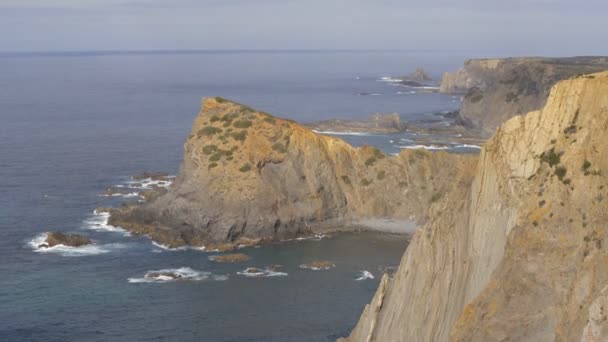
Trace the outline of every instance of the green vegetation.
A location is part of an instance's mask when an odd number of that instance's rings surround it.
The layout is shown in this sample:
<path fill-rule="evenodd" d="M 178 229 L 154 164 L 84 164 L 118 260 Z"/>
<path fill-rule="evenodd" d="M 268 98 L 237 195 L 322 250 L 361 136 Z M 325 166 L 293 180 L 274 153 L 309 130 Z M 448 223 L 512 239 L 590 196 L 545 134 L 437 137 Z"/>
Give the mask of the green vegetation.
<path fill-rule="evenodd" d="M 247 163 L 247 164 L 242 165 L 239 169 L 240 172 L 246 172 L 250 171 L 252 167 L 251 166 L 251 165 Z"/>
<path fill-rule="evenodd" d="M 272 147 L 273 150 L 282 153 L 286 153 L 287 151 L 287 149 L 283 144 L 279 143 L 275 143 Z"/>
<path fill-rule="evenodd" d="M 210 119 L 211 122 L 215 122 L 220 120 L 220 119 L 217 115 L 213 115 Z"/>
<path fill-rule="evenodd" d="M 276 121 L 274 117 L 270 116 L 265 116 L 263 120 L 263 121 L 274 125 L 275 123 L 276 125 Z"/>
<path fill-rule="evenodd" d="M 564 167 L 559 166 L 561 167 L 556 167 L 554 173 L 558 178 L 561 181 L 563 181 L 565 176 L 567 172 L 567 169 Z"/>
<path fill-rule="evenodd" d="M 582 169 L 583 171 L 587 171 L 591 166 L 591 163 L 587 160 L 585 160 L 583 164 Z"/>
<path fill-rule="evenodd" d="M 483 95 L 481 94 L 477 94 L 473 95 L 469 98 L 470 102 L 475 103 L 476 103 L 482 100 L 483 99 Z"/>
<path fill-rule="evenodd" d="M 208 169 L 211 169 L 216 167 L 219 165 L 215 162 L 212 163 L 211 162 L 208 166 Z"/>
<path fill-rule="evenodd" d="M 225 127 L 229 127 L 232 123 L 232 121 L 225 121 L 222 126 Z"/>
<path fill-rule="evenodd" d="M 202 150 L 205 155 L 209 155 L 215 153 L 218 149 L 216 145 L 205 145 Z"/>
<path fill-rule="evenodd" d="M 377 173 L 377 178 L 378 180 L 382 180 L 384 179 L 386 174 L 384 170 L 382 170 Z"/>
<path fill-rule="evenodd" d="M 341 177 L 342 181 L 346 184 L 351 185 L 351 181 L 349 177 L 345 175 L 342 175 Z"/>
<path fill-rule="evenodd" d="M 377 160 L 374 156 L 370 157 L 365 161 L 365 165 L 368 166 L 372 166 Z"/>
<path fill-rule="evenodd" d="M 221 103 L 222 103 L 229 101 L 224 98 L 220 97 L 215 97 L 216 102 Z"/>
<path fill-rule="evenodd" d="M 552 167 L 559 164 L 561 160 L 561 155 L 563 155 L 563 152 L 556 153 L 554 148 L 549 149 L 551 150 L 541 153 L 540 157 L 541 161 L 547 163 Z"/>
<path fill-rule="evenodd" d="M 247 136 L 247 132 L 246 130 L 242 130 L 238 132 L 234 132 L 230 134 L 232 138 L 238 141 L 242 141 L 241 142 L 245 140 Z"/>
<path fill-rule="evenodd" d="M 206 126 L 198 131 L 197 134 L 198 137 L 205 136 L 213 136 L 214 134 L 221 133 L 222 131 L 222 129 L 210 126 Z"/>
<path fill-rule="evenodd" d="M 369 180 L 365 178 L 361 181 L 362 186 L 363 185 L 364 186 L 369 186 L 372 182 Z"/>
<path fill-rule="evenodd" d="M 234 122 L 233 126 L 237 128 L 248 128 L 252 125 L 252 121 L 248 120 L 238 120 Z"/>
<path fill-rule="evenodd" d="M 222 154 L 220 153 L 217 153 L 213 154 L 210 158 L 209 156 L 209 161 L 212 162 L 216 162 L 220 160 L 222 156 Z"/>
<path fill-rule="evenodd" d="M 431 196 L 430 201 L 432 203 L 436 202 L 443 197 L 443 193 L 441 192 L 436 192 Z"/>

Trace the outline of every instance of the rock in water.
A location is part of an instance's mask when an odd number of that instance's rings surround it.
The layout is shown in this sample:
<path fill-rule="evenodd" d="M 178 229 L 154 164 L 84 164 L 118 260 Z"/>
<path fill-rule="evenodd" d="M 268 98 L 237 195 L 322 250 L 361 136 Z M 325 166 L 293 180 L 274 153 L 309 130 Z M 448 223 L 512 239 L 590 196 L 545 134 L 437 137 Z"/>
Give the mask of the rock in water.
<path fill-rule="evenodd" d="M 209 259 L 216 262 L 225 263 L 232 263 L 243 262 L 247 261 L 251 259 L 248 255 L 241 253 L 233 253 L 231 254 L 217 255 L 209 257 Z"/>
<path fill-rule="evenodd" d="M 78 247 L 86 245 L 92 244 L 92 242 L 88 237 L 80 235 L 74 234 L 66 234 L 59 232 L 49 232 L 46 239 L 44 243 L 37 247 L 42 248 L 48 248 L 53 247 L 58 245 L 62 245 L 72 247 Z"/>
<path fill-rule="evenodd" d="M 522 58 L 492 59 L 475 59 L 466 61 L 464 67 L 455 72 L 444 74 L 441 84 L 440 91 L 446 93 L 461 93 L 465 94 L 460 114 L 465 125 L 470 125 L 480 129 L 484 137 L 489 137 L 505 121 L 514 116 L 541 109 L 547 101 L 551 87 L 559 81 L 578 75 L 608 70 L 608 57 L 537 58 L 526 57 Z"/>
<path fill-rule="evenodd" d="M 318 134 L 292 121 L 279 118 L 221 98 L 210 98 L 203 101 L 203 107 L 193 126 L 192 131 L 185 145 L 184 160 L 178 176 L 168 191 L 141 204 L 133 205 L 112 212 L 109 224 L 122 227 L 135 233 L 145 234 L 164 245 L 175 247 L 186 245 L 205 246 L 208 250 L 221 249 L 271 240 L 289 239 L 317 232 L 321 233 L 333 229 L 355 229 L 368 226 L 366 222 L 380 223 L 388 218 L 400 224 L 405 232 L 411 221 L 422 222 L 427 219 L 426 212 L 427 207 L 453 188 L 464 188 L 471 180 L 477 160 L 475 156 L 450 155 L 445 153 L 405 150 L 395 157 L 388 157 L 377 149 L 370 147 L 354 148 L 340 139 Z"/>
<path fill-rule="evenodd" d="M 384 276 L 372 302 L 366 307 L 348 341 L 605 341 L 608 271 L 608 176 L 608 71 L 559 82 L 553 88 L 544 109 L 509 119 L 482 148 L 477 175 L 467 193 L 450 192 L 430 208 L 430 221 L 414 236 L 392 280 Z"/>

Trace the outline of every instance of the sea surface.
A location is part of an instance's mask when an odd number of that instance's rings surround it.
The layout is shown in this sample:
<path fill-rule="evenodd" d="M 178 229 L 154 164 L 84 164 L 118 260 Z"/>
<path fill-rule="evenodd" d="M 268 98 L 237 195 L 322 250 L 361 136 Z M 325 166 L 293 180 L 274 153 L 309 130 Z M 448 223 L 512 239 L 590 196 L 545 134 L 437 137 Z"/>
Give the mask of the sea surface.
<path fill-rule="evenodd" d="M 365 305 L 372 297 L 383 271 L 397 266 L 408 242 L 405 236 L 373 233 L 343 234 L 240 250 L 252 259 L 242 264 L 218 264 L 208 259 L 215 254 L 198 250 L 167 250 L 155 245 L 145 237 L 135 237 L 105 225 L 103 216 L 92 213 L 97 206 L 116 206 L 134 198 L 99 196 L 106 187 L 127 184 L 130 176 L 143 171 L 178 172 L 184 142 L 204 96 L 223 96 L 279 116 L 307 122 L 333 118 L 365 118 L 371 114 L 397 112 L 406 120 L 426 120 L 438 112 L 458 109 L 460 99 L 449 95 L 420 92 L 388 82 L 381 77 L 406 75 L 421 65 L 437 78 L 445 71 L 459 67 L 466 56 L 448 52 L 280 51 L 202 51 L 185 53 L 168 51 L 151 53 L 131 52 L 34 53 L 0 54 L 0 341 L 332 341 L 349 333 Z M 97 246 L 74 249 L 62 248 L 43 251 L 35 247 L 44 232 L 54 230 L 84 234 L 95 240 Z M 396 153 L 410 143 L 400 136 L 355 134 L 342 137 L 354 145 L 373 144 L 389 153 Z M 146 271 L 176 269 L 191 279 L 184 281 L 148 281 Z M 248 267 L 261 267 L 280 263 L 282 274 L 249 278 L 238 273 Z M 337 266 L 331 270 L 315 271 L 298 267 L 313 260 L 330 260 Z"/>

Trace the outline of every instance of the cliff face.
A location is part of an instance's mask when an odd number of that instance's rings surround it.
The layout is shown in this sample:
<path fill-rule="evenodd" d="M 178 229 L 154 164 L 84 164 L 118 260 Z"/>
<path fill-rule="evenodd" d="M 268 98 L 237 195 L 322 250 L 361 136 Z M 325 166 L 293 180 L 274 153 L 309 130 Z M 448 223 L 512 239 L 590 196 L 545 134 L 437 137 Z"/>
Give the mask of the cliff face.
<path fill-rule="evenodd" d="M 608 250 L 606 246 L 608 214 L 608 139 L 605 134 L 608 127 L 608 73 L 600 73 L 560 82 L 553 88 L 544 109 L 508 120 L 486 144 L 481 153 L 476 176 L 467 195 L 448 194 L 431 208 L 427 224 L 417 232 L 392 280 L 384 278 L 371 304 L 365 310 L 348 341 L 599 341 L 607 339 L 605 306 L 608 301 Z"/>
<path fill-rule="evenodd" d="M 179 174 L 169 191 L 141 205 L 131 206 L 112 213 L 110 223 L 138 233 L 147 234 L 155 240 L 170 246 L 192 245 L 209 247 L 222 244 L 232 245 L 268 240 L 291 238 L 311 233 L 360 227 L 376 227 L 380 220 L 391 218 L 396 229 L 406 229 L 406 221 L 421 222 L 426 219 L 426 210 L 429 204 L 442 198 L 445 194 L 469 183 L 477 158 L 407 150 L 394 157 L 388 157 L 373 147 L 354 148 L 340 139 L 317 134 L 293 122 L 277 118 L 220 98 L 205 99 L 184 149 L 184 160 Z"/>
<path fill-rule="evenodd" d="M 440 91 L 447 93 L 461 93 L 465 94 L 460 114 L 469 124 L 480 129 L 482 134 L 486 136 L 493 134 L 496 128 L 511 117 L 542 108 L 545 104 L 551 88 L 558 81 L 582 74 L 608 70 L 608 57 L 573 57 L 571 58 L 521 58 L 469 60 L 465 62 L 464 67 L 453 73 L 446 73 L 443 78 Z"/>

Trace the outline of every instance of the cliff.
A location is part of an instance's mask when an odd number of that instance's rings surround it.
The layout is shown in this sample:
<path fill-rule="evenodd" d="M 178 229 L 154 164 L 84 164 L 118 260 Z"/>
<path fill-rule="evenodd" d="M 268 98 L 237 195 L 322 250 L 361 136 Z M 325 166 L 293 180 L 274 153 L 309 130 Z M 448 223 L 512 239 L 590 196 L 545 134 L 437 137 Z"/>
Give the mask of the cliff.
<path fill-rule="evenodd" d="M 603 341 L 608 339 L 605 306 L 608 301 L 608 232 L 606 225 L 608 221 L 608 136 L 608 71 L 560 82 L 552 88 L 544 109 L 508 120 L 483 147 L 474 180 L 467 194 L 449 193 L 430 208 L 429 221 L 414 236 L 393 279 L 384 276 L 372 302 L 366 307 L 348 341 Z"/>
<path fill-rule="evenodd" d="M 556 82 L 578 75 L 608 70 L 608 57 L 537 58 L 529 57 L 525 58 L 489 59 L 466 60 L 464 67 L 453 73 L 445 73 L 440 88 L 440 92 L 449 93 L 461 93 L 465 94 L 460 114 L 468 124 L 479 129 L 484 136 L 490 136 L 504 122 L 515 115 L 519 115 L 542 108 L 546 102 L 551 88 Z"/>
<path fill-rule="evenodd" d="M 202 109 L 194 124 L 184 148 L 184 160 L 179 174 L 167 192 L 152 196 L 146 203 L 124 207 L 111 213 L 110 223 L 140 234 L 146 234 L 156 241 L 172 247 L 185 245 L 204 246 L 208 248 L 230 248 L 236 245 L 291 238 L 325 231 L 363 228 L 405 230 L 414 224 L 425 222 L 428 205 L 441 199 L 445 194 L 467 186 L 471 181 L 476 158 L 472 156 L 463 156 L 407 150 L 394 157 L 389 157 L 372 147 L 354 148 L 342 140 L 318 134 L 292 121 L 278 118 L 221 98 L 204 99 Z"/>

